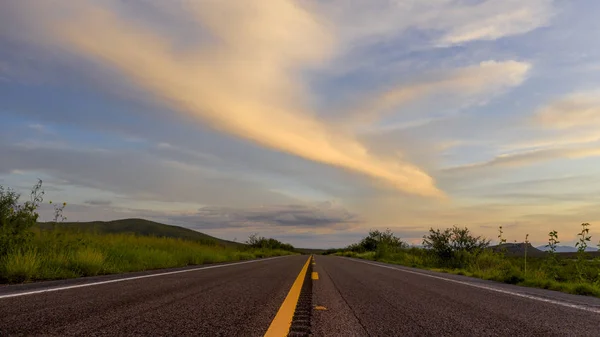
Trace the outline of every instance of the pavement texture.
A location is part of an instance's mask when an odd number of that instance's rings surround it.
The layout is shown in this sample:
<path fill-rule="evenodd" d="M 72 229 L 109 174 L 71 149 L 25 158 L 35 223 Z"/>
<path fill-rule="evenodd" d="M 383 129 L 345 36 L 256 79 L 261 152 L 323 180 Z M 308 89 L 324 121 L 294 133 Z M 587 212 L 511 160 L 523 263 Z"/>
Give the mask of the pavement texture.
<path fill-rule="evenodd" d="M 297 276 L 306 261 L 307 256 L 290 256 L 236 265 L 92 286 L 9 298 L 0 298 L 0 336 L 10 335 L 79 336 L 239 336 L 263 336 Z M 1 287 L 0 296 L 18 292 L 44 289 L 44 282 L 26 287 Z M 47 283 L 51 287 L 69 285 L 69 281 Z M 74 284 L 86 283 L 86 279 L 74 280 Z"/>
<path fill-rule="evenodd" d="M 563 336 L 600 336 L 600 299 L 516 286 L 375 262 L 330 256 L 316 256 L 305 277 L 289 336 Z M 22 285 L 0 287 L 0 336 L 254 336 L 264 335 L 306 261 L 307 256 L 290 256 L 235 264 L 224 264 L 199 270 L 195 267 Z M 132 277 L 142 278 L 13 297 L 6 296 L 26 292 L 124 279 Z M 167 272 L 178 273 L 145 277 Z"/>
<path fill-rule="evenodd" d="M 465 277 L 425 271 L 380 263 L 330 256 L 316 256 L 313 270 L 319 274 L 319 280 L 313 281 L 313 304 L 327 309 L 313 311 L 313 336 L 600 336 L 600 299 L 559 293 L 558 292 L 507 285 Z M 545 299 L 559 303 L 546 303 Z M 481 289 L 482 287 L 491 288 L 498 290 Z"/>

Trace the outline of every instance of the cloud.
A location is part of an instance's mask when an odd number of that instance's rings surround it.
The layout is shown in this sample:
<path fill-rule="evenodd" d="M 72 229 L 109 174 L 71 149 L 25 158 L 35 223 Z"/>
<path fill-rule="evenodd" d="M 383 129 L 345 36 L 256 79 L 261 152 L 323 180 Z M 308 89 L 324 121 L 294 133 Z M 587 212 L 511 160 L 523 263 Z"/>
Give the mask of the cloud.
<path fill-rule="evenodd" d="M 571 94 L 566 96 L 551 103 L 538 110 L 535 115 L 534 121 L 545 128 L 560 129 L 567 129 L 587 127 L 594 127 L 596 131 L 600 124 L 600 91 L 590 91 Z"/>
<path fill-rule="evenodd" d="M 357 119 L 362 123 L 373 120 L 384 112 L 388 112 L 392 109 L 400 107 L 413 101 L 425 99 L 430 96 L 450 93 L 461 98 L 461 101 L 471 101 L 478 98 L 488 97 L 500 94 L 510 88 L 520 85 L 525 80 L 531 64 L 512 60 L 499 62 L 491 60 L 476 65 L 449 71 L 444 74 L 438 74 L 435 79 L 411 85 L 401 85 L 377 94 L 365 104 L 356 114 Z"/>
<path fill-rule="evenodd" d="M 125 149 L 112 151 L 92 151 L 85 149 L 62 147 L 55 148 L 43 146 L 37 147 L 33 146 L 25 147 L 0 143 L 0 158 L 0 173 L 9 172 L 16 169 L 24 171 L 43 172 L 63 181 L 64 186 L 74 185 L 108 191 L 140 201 L 185 202 L 200 204 L 251 206 L 259 204 L 294 203 L 297 199 L 269 190 L 267 185 L 238 176 L 234 176 L 187 162 L 169 159 L 138 150 Z"/>
<path fill-rule="evenodd" d="M 455 20 L 463 19 L 462 23 L 452 27 L 439 41 L 440 45 L 450 45 L 463 43 L 478 40 L 493 40 L 508 36 L 522 34 L 546 25 L 554 14 L 551 0 L 509 1 L 483 1 L 475 6 L 469 7 L 467 11 L 460 12 L 460 8 L 450 10 L 450 16 Z"/>
<path fill-rule="evenodd" d="M 494 0 L 485 0 L 477 2 L 454 0 L 413 1 L 402 0 L 398 1 L 332 1 L 320 3 L 320 8 L 326 12 L 332 23 L 343 37 L 351 45 L 384 41 L 392 39 L 411 29 L 426 32 L 434 36 L 434 45 L 445 46 L 480 40 L 492 40 L 525 33 L 548 24 L 555 12 L 551 0 L 531 0 L 527 1 L 511 0 L 498 1 Z"/>
<path fill-rule="evenodd" d="M 349 212 L 343 208 L 332 206 L 329 202 L 319 204 L 310 204 L 276 205 L 251 208 L 212 207 L 204 207 L 194 213 L 166 216 L 165 219 L 171 223 L 184 225 L 188 227 L 200 230 L 204 229 L 227 228 L 266 228 L 271 230 L 275 227 L 285 228 L 289 230 L 307 228 L 324 231 L 331 230 L 341 230 L 351 228 L 360 222 L 358 216 Z"/>
<path fill-rule="evenodd" d="M 468 171 L 478 169 L 496 167 L 520 167 L 558 159 L 574 159 L 600 156 L 600 145 L 593 147 L 554 148 L 527 151 L 497 156 L 489 161 L 480 162 L 452 167 L 443 170 L 445 172 Z"/>
<path fill-rule="evenodd" d="M 259 2 L 243 5 L 239 2 L 206 1 L 194 3 L 188 11 L 198 23 L 199 34 L 207 34 L 214 40 L 186 53 L 176 51 L 166 38 L 160 35 L 89 2 L 81 2 L 72 7 L 72 2 L 54 1 L 53 7 L 68 6 L 69 10 L 57 17 L 31 18 L 47 33 L 47 41 L 57 43 L 81 55 L 112 67 L 177 111 L 195 116 L 213 128 L 257 143 L 268 148 L 293 154 L 303 158 L 335 166 L 379 179 L 404 192 L 426 196 L 442 196 L 429 175 L 410 163 L 385 160 L 371 156 L 365 147 L 350 135 L 338 132 L 320 121 L 308 107 L 306 88 L 297 81 L 300 70 L 319 66 L 328 61 L 335 51 L 335 41 L 316 14 L 310 12 L 291 1 Z"/>
<path fill-rule="evenodd" d="M 44 132 L 45 130 L 45 126 L 41 124 L 29 124 L 28 127 L 39 132 Z"/>
<path fill-rule="evenodd" d="M 85 204 L 93 206 L 108 206 L 112 204 L 112 201 L 108 200 L 92 199 L 94 200 L 88 200 L 84 201 L 84 205 Z"/>
<path fill-rule="evenodd" d="M 490 160 L 447 168 L 445 172 L 469 171 L 478 169 L 496 167 L 521 167 L 558 159 L 574 159 L 600 156 L 600 136 L 597 131 L 600 126 L 600 91 L 588 91 L 566 95 L 544 105 L 535 111 L 532 116 L 524 118 L 529 122 L 528 134 L 523 137 L 529 139 L 498 146 L 504 152 Z"/>

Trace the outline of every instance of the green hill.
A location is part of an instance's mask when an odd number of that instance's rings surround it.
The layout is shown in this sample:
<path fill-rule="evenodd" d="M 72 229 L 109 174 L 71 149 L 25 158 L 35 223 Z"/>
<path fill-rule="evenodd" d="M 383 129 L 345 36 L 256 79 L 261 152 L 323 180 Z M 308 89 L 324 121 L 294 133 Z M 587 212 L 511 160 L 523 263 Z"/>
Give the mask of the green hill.
<path fill-rule="evenodd" d="M 244 244 L 220 239 L 209 235 L 186 228 L 170 225 L 163 224 L 147 220 L 133 218 L 131 219 L 124 219 L 111 221 L 75 222 L 66 222 L 57 224 L 57 228 L 78 231 L 89 231 L 104 234 L 116 234 L 129 233 L 144 236 L 148 236 L 177 238 L 206 243 L 212 242 L 227 246 L 240 246 Z M 51 229 L 54 223 L 37 223 L 41 229 Z"/>

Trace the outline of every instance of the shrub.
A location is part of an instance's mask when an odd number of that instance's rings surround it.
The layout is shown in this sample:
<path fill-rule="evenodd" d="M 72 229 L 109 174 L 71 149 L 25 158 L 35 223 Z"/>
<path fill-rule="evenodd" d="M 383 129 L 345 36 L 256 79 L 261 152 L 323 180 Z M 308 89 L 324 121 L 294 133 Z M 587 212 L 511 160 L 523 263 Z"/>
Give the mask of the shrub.
<path fill-rule="evenodd" d="M 250 235 L 246 243 L 249 246 L 253 248 L 274 249 L 278 249 L 290 251 L 295 251 L 295 249 L 292 245 L 284 243 L 272 238 L 267 238 L 259 236 L 258 237 L 258 233 L 253 233 L 255 234 Z"/>
<path fill-rule="evenodd" d="M 23 204 L 19 204 L 20 195 L 10 189 L 6 189 L 0 185 L 0 257 L 8 255 L 14 250 L 22 249 L 29 244 L 33 236 L 31 229 L 36 223 L 38 216 L 36 210 L 43 199 L 42 182 L 40 179 L 31 191 L 30 200 Z"/>
<path fill-rule="evenodd" d="M 456 226 L 443 230 L 430 228 L 428 235 L 423 236 L 423 243 L 424 247 L 431 250 L 438 258 L 439 264 L 444 267 L 461 268 L 467 264 L 485 248 L 489 246 L 490 240 L 485 239 L 480 236 L 475 237 L 470 232 L 468 228 L 461 228 Z"/>

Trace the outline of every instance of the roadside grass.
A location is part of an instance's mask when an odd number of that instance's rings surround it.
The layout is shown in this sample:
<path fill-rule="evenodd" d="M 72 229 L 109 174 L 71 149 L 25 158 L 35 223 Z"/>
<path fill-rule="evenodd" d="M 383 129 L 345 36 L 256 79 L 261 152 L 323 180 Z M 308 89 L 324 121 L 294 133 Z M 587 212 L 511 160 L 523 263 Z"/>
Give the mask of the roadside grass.
<path fill-rule="evenodd" d="M 246 247 L 235 247 L 220 245 L 206 245 L 198 242 L 175 238 L 152 237 L 129 234 L 103 234 L 65 230 L 35 230 L 33 238 L 26 246 L 13 250 L 0 259 L 0 283 L 18 283 L 32 281 L 61 279 L 138 271 L 222 262 L 237 261 L 276 256 L 289 255 L 294 253 L 279 249 L 262 249 Z"/>
<path fill-rule="evenodd" d="M 558 265 L 552 270 L 556 272 L 556 278 L 551 277 L 548 271 L 548 267 L 544 258 L 529 258 L 527 262 L 527 274 L 524 274 L 523 259 L 518 257 L 508 257 L 500 253 L 486 250 L 476 255 L 464 256 L 460 262 L 440 261 L 429 251 L 417 248 L 409 248 L 396 251 L 380 257 L 376 258 L 376 252 L 368 252 L 360 253 L 349 251 L 338 252 L 334 255 L 371 260 L 446 273 L 469 276 L 482 279 L 517 285 L 558 291 L 573 294 L 600 297 L 600 258 L 587 260 L 583 272 L 585 278 L 581 279 L 578 275 L 576 261 L 571 259 L 560 259 Z M 450 267 L 454 264 L 463 264 L 458 267 Z"/>

